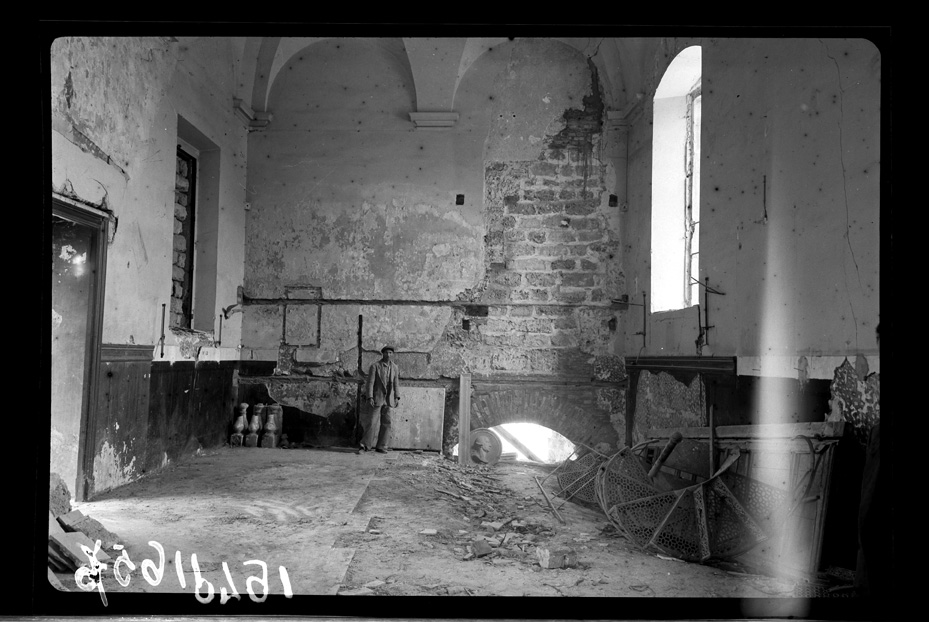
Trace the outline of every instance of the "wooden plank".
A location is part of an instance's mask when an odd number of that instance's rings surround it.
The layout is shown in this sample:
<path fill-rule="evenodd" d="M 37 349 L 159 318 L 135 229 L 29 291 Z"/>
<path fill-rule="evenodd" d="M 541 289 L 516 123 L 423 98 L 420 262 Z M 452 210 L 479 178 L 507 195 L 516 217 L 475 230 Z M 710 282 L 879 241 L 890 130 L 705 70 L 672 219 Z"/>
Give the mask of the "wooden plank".
<path fill-rule="evenodd" d="M 493 431 L 499 434 L 528 458 L 536 462 L 544 463 L 545 461 L 540 458 L 529 449 L 518 439 L 501 425 L 492 428 Z"/>
<path fill-rule="evenodd" d="M 101 347 L 101 362 L 127 362 L 131 361 L 151 363 L 158 345 L 149 345 L 103 344 Z"/>
<path fill-rule="evenodd" d="M 715 430 L 715 439 L 735 438 L 758 439 L 791 439 L 796 436 L 821 436 L 825 438 L 841 438 L 844 431 L 844 422 L 807 422 L 800 423 L 717 426 Z M 647 430 L 647 438 L 670 438 L 675 432 L 679 432 L 686 438 L 709 438 L 710 434 L 708 425 L 699 427 L 665 428 L 651 428 Z"/>
<path fill-rule="evenodd" d="M 464 465 L 470 464 L 470 423 L 471 389 L 471 374 L 461 374 L 459 381 L 459 448 L 458 452 L 459 460 L 459 464 Z"/>

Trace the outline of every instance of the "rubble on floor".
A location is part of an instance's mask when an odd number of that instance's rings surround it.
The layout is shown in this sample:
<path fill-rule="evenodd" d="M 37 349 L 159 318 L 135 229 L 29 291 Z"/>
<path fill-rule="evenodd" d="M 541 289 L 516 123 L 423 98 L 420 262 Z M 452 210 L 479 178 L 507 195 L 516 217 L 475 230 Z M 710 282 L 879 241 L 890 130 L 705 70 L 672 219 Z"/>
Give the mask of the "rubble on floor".
<path fill-rule="evenodd" d="M 92 553 L 99 562 L 105 563 L 112 558 L 104 551 L 118 544 L 118 537 L 93 518 L 85 515 L 79 510 L 71 510 L 71 498 L 67 487 L 54 472 L 50 478 L 50 490 L 48 520 L 48 565 L 50 570 L 57 572 L 75 572 L 80 566 L 89 564 Z M 85 546 L 91 553 L 84 551 Z"/>

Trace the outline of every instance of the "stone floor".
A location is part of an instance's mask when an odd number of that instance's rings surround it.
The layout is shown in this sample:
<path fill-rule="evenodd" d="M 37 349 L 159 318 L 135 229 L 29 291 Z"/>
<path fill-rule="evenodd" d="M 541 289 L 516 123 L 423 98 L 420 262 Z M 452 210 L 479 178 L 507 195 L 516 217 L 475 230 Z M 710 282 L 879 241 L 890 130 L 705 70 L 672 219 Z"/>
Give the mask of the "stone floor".
<path fill-rule="evenodd" d="M 339 603 L 358 602 L 357 595 L 374 596 L 361 601 L 405 606 L 439 596 L 480 596 L 577 597 L 575 614 L 607 597 L 630 608 L 645 599 L 684 604 L 697 616 L 703 605 L 716 600 L 739 603 L 733 612 L 804 616 L 809 610 L 810 599 L 795 599 L 796 581 L 676 560 L 641 551 L 615 531 L 603 514 L 592 507 L 556 499 L 563 523 L 553 514 L 537 486 L 553 468 L 522 462 L 500 463 L 492 467 L 462 467 L 436 453 L 394 452 L 387 454 L 326 450 L 247 449 L 226 447 L 201 453 L 76 507 L 117 535 L 136 569 L 123 565 L 119 571 L 130 578 L 127 587 L 117 583 L 111 566 L 102 574 L 105 591 L 114 603 L 124 594 L 172 594 L 195 609 L 200 601 L 214 608 L 236 590 L 238 597 L 226 610 L 270 597 L 267 602 L 300 601 L 302 596 L 340 596 Z M 567 568 L 542 568 L 538 550 L 573 550 L 578 564 Z M 78 593 L 73 575 L 56 574 L 60 589 Z M 492 543 L 492 555 L 477 555 L 476 540 Z M 161 578 L 157 580 L 160 549 L 165 553 Z M 545 482 L 550 494 L 555 480 Z"/>

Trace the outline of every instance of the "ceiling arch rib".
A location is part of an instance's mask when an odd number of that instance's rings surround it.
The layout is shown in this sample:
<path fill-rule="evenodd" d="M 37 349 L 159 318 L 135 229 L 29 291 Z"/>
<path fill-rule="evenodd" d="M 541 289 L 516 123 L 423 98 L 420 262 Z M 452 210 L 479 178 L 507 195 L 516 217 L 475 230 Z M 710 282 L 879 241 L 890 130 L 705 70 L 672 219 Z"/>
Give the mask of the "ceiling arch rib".
<path fill-rule="evenodd" d="M 418 129 L 440 129 L 454 126 L 459 117 L 454 108 L 458 85 L 475 60 L 490 49 L 509 40 L 502 37 L 484 38 L 423 37 L 402 39 L 414 84 L 416 104 L 409 117 Z M 640 101 L 646 78 L 643 71 L 649 52 L 654 52 L 657 40 L 645 38 L 558 38 L 593 60 L 600 74 L 607 106 L 617 112 L 611 112 L 611 117 L 627 117 Z M 240 99 L 236 100 L 237 112 L 246 119 L 251 128 L 256 129 L 266 126 L 272 117 L 268 99 L 275 79 L 291 58 L 313 44 L 332 37 L 249 37 L 245 43 L 241 65 L 239 87 Z"/>
<path fill-rule="evenodd" d="M 280 44 L 280 37 L 248 37 L 244 45 L 236 91 L 240 95 L 233 100 L 235 111 L 251 129 L 260 129 L 268 125 L 272 117 L 267 108 L 267 98 L 271 82 L 271 68 Z"/>
<path fill-rule="evenodd" d="M 418 129 L 437 129 L 451 127 L 457 122 L 459 114 L 454 111 L 454 97 L 459 75 L 460 62 L 467 43 L 466 38 L 404 38 L 403 42 L 407 53 L 415 87 L 416 110 L 410 112 L 410 118 Z"/>

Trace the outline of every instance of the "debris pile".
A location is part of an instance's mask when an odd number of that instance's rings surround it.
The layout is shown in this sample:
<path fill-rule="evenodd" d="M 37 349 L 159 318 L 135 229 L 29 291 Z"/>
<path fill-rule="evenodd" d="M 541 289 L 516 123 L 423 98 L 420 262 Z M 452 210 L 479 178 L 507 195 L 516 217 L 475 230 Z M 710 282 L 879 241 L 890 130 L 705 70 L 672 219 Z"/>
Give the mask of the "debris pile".
<path fill-rule="evenodd" d="M 111 559 L 104 549 L 110 549 L 119 542 L 117 536 L 105 528 L 101 523 L 77 510 L 70 510 L 71 500 L 67 487 L 55 473 L 50 478 L 50 493 L 48 519 L 48 567 L 55 572 L 73 572 L 90 561 L 88 555 L 83 551 L 82 546 L 96 552 L 95 556 L 98 561 L 105 563 Z M 98 549 L 96 541 L 101 542 Z"/>

